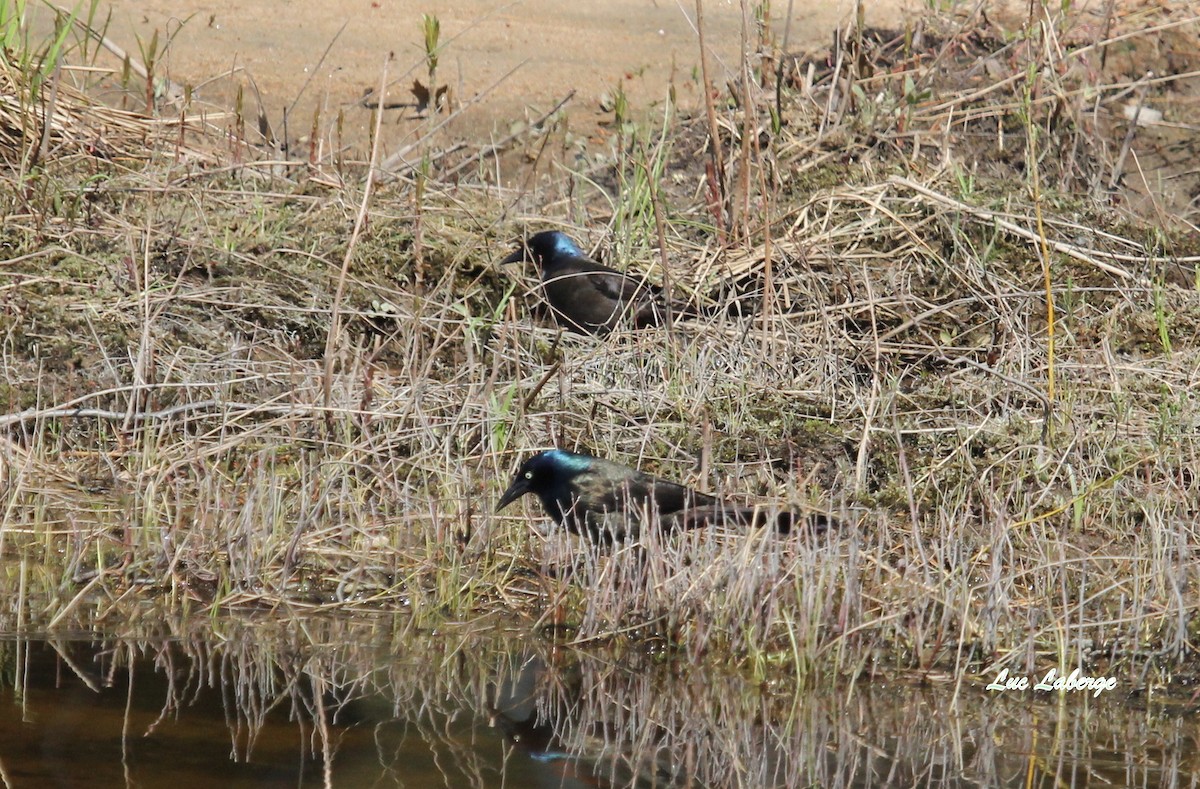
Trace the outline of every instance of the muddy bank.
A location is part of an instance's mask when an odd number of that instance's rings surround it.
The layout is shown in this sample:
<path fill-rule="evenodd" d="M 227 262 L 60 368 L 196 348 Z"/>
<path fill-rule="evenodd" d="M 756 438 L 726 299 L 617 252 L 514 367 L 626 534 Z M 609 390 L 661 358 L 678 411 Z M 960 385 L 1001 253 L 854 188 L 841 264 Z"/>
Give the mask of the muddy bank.
<path fill-rule="evenodd" d="M 195 88 L 196 100 L 219 112 L 233 106 L 240 85 L 249 107 L 259 102 L 280 136 L 285 109 L 289 117 L 287 138 L 294 141 L 307 135 L 318 110 L 333 127 L 332 118 L 344 112 L 344 143 L 358 147 L 367 140 L 371 114 L 360 100 L 366 91 L 378 91 L 385 59 L 394 56 L 388 68 L 391 85 L 385 102 L 414 103 L 410 88 L 414 79 L 428 83 L 421 14 L 435 15 L 441 23 L 438 86 L 449 86 L 452 101 L 459 106 L 487 93 L 454 121 L 451 136 L 476 142 L 507 133 L 511 121 L 546 111 L 573 90 L 572 121 L 582 135 L 594 134 L 597 122 L 611 117 L 611 107 L 603 101 L 620 85 L 635 108 L 663 100 L 672 82 L 682 103 L 697 100 L 699 54 L 694 3 L 625 0 L 567 5 L 551 0 L 505 3 L 468 0 L 429 3 L 377 0 L 348 5 L 328 0 L 299 0 L 287 4 L 222 0 L 177 2 L 116 0 L 108 35 L 134 54 L 158 32 L 162 46 L 159 75 Z M 705 34 L 718 87 L 736 75 L 743 38 L 742 4 L 723 0 L 704 4 Z M 790 49 L 829 43 L 835 28 L 852 20 L 853 2 L 796 1 L 789 34 Z M 418 115 L 414 107 L 397 108 L 387 114 L 384 139 L 391 146 L 402 145 Z M 869 4 L 868 23 L 895 27 L 901 23 L 901 2 L 888 0 Z M 782 41 L 787 4 L 776 3 L 772 11 L 772 34 Z M 747 35 L 760 35 L 751 19 Z"/>

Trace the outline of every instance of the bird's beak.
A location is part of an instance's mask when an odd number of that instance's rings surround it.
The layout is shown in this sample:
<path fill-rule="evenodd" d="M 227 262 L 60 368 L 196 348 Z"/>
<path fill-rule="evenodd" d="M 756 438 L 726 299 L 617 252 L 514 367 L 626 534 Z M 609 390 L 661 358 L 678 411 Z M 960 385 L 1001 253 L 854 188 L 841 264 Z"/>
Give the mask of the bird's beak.
<path fill-rule="evenodd" d="M 519 475 L 504 493 L 496 504 L 495 511 L 498 511 L 530 491 L 528 481 Z"/>
<path fill-rule="evenodd" d="M 517 249 L 499 262 L 500 265 L 528 261 L 528 250 L 522 243 Z"/>

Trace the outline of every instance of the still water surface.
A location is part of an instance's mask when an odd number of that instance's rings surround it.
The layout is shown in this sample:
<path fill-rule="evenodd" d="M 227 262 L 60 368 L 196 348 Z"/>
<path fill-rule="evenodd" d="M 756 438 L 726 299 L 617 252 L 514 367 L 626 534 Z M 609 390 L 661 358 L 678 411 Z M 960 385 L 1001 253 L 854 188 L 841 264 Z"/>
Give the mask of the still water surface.
<path fill-rule="evenodd" d="M 392 618 L 351 620 L 210 622 L 188 636 L 13 638 L 0 641 L 0 777 L 5 787 L 496 787 L 841 786 L 1196 786 L 1199 767 L 1195 708 L 1185 703 L 1163 705 L 1119 688 L 1102 696 L 983 692 L 984 680 L 927 682 L 879 680 L 821 690 L 798 690 L 779 677 L 759 683 L 642 655 L 578 652 L 516 628 L 495 627 L 482 634 L 456 630 L 420 631 Z"/>

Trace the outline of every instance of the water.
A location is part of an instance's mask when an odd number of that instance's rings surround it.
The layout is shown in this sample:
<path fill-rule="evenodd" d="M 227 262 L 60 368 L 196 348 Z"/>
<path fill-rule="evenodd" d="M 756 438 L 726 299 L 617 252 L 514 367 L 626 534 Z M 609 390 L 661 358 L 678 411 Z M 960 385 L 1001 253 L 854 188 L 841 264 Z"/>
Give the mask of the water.
<path fill-rule="evenodd" d="M 356 787 L 947 786 L 1195 786 L 1197 719 L 1189 704 L 1150 703 L 1118 689 L 1100 696 L 982 692 L 983 681 L 952 682 L 876 681 L 799 692 L 780 676 L 759 684 L 735 675 L 715 675 L 651 655 L 577 652 L 519 629 L 417 631 L 392 618 L 293 620 L 265 615 L 236 621 L 211 621 L 185 638 L 169 635 L 132 638 L 7 639 L 0 643 L 0 774 L 5 786 Z"/>

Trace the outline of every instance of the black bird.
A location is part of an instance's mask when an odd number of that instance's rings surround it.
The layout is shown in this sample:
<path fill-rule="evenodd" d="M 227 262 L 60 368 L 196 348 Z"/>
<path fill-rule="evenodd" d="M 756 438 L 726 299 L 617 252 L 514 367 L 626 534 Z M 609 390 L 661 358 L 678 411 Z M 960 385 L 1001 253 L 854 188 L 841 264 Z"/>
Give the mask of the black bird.
<path fill-rule="evenodd" d="M 661 288 L 642 278 L 624 274 L 588 258 L 569 237 L 559 231 L 542 231 L 521 242 L 514 252 L 502 260 L 501 264 L 528 261 L 535 261 L 540 268 L 544 294 L 557 320 L 565 326 L 581 333 L 597 334 L 609 332 L 619 324 L 630 321 L 637 328 L 663 323 L 667 316 L 667 303 Z M 697 316 L 697 311 L 690 305 L 672 301 L 670 307 L 675 316 Z"/>
<path fill-rule="evenodd" d="M 718 524 L 758 527 L 771 523 L 771 514 L 760 509 L 734 504 L 616 463 L 587 455 L 553 449 L 536 454 L 521 465 L 514 479 L 497 504 L 497 511 L 529 492 L 538 496 L 547 515 L 574 534 L 585 536 L 595 542 L 606 544 L 636 536 L 645 523 L 654 523 L 665 531 L 683 530 Z M 796 514 L 785 510 L 773 516 L 776 531 L 787 534 L 797 519 Z M 814 516 L 810 521 L 814 531 L 822 531 L 828 526 L 823 516 Z"/>

